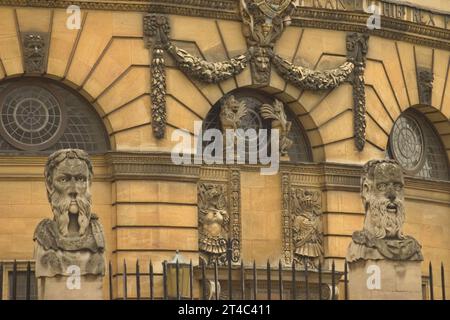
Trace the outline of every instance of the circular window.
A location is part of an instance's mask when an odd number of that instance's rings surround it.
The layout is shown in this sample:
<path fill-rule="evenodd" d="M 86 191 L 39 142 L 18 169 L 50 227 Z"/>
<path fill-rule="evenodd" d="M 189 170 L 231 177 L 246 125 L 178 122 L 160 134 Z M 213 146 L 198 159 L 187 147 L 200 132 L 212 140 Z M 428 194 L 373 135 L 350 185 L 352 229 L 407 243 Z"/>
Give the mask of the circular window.
<path fill-rule="evenodd" d="M 425 159 L 424 154 L 425 147 L 423 134 L 420 126 L 415 119 L 407 115 L 399 118 L 394 125 L 392 132 L 392 138 L 390 141 L 391 152 L 394 157 L 408 173 L 413 174 L 417 173 L 422 167 Z"/>
<path fill-rule="evenodd" d="M 2 95 L 0 110 L 0 132 L 4 138 L 11 144 L 16 147 L 23 150 L 42 150 L 55 143 L 63 133 L 65 125 L 64 120 L 65 119 L 64 110 L 58 100 L 57 95 L 53 94 L 49 89 L 36 85 L 25 85 L 18 87 L 13 86 Z"/>
<path fill-rule="evenodd" d="M 398 161 L 407 174 L 429 179 L 449 180 L 449 174 L 448 159 L 439 136 L 434 129 L 432 124 L 419 112 L 413 109 L 409 109 L 398 118 L 394 125 L 389 138 L 388 149 L 388 155 Z"/>

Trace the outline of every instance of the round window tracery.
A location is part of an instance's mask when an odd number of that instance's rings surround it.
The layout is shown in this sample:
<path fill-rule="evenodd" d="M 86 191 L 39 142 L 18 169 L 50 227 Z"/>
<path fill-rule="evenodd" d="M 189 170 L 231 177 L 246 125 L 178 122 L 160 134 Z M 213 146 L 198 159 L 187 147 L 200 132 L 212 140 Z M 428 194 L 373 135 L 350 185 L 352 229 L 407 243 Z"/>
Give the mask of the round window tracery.
<path fill-rule="evenodd" d="M 392 138 L 390 142 L 390 146 L 392 154 L 397 161 L 401 164 L 405 171 L 412 174 L 416 174 L 420 170 L 423 165 L 424 159 L 424 153 L 425 147 L 423 134 L 420 126 L 415 119 L 406 115 L 399 118 L 394 125 L 392 132 Z"/>
<path fill-rule="evenodd" d="M 5 140 L 14 146 L 22 150 L 42 150 L 56 142 L 64 131 L 65 123 L 64 109 L 58 99 L 56 95 L 45 88 L 35 85 L 26 85 L 18 87 L 13 86 L 2 95 L 0 107 L 0 132 Z"/>
<path fill-rule="evenodd" d="M 61 84 L 51 80 L 42 78 L 24 79 L 13 79 L 5 81 L 0 84 L 0 153 L 4 154 L 22 152 L 29 154 L 47 154 L 59 149 L 72 148 L 84 149 L 91 154 L 100 154 L 110 150 L 109 137 L 100 117 L 91 105 L 73 90 Z"/>
<path fill-rule="evenodd" d="M 439 136 L 425 117 L 417 111 L 410 109 L 400 116 L 395 123 L 391 132 L 389 140 L 389 156 L 398 161 L 407 174 L 429 179 L 449 180 L 449 173 L 448 160 Z"/>

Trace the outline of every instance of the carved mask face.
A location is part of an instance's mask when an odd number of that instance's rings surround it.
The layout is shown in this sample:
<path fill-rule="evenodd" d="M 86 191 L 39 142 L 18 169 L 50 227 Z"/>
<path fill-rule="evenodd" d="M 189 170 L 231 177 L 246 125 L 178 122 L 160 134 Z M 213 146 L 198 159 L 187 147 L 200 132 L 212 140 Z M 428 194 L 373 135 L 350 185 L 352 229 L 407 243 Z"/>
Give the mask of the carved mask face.
<path fill-rule="evenodd" d="M 258 70 L 259 71 L 263 72 L 268 70 L 269 68 L 269 57 L 266 56 L 262 54 L 259 54 L 255 56 L 255 63 Z"/>
<path fill-rule="evenodd" d="M 366 219 L 366 226 L 377 238 L 397 238 L 402 236 L 401 231 L 405 219 L 404 204 L 403 206 L 404 196 L 404 184 L 403 175 L 400 167 L 390 163 L 382 163 L 377 165 L 374 171 L 374 178 L 371 184 L 366 184 L 364 187 L 365 191 L 366 207 L 368 210 L 368 216 Z"/>
<path fill-rule="evenodd" d="M 68 231 L 69 218 L 69 214 L 78 215 L 79 234 L 83 235 L 89 224 L 91 212 L 90 213 L 91 201 L 89 171 L 87 164 L 82 160 L 75 158 L 68 158 L 59 164 L 54 171 L 52 183 L 53 191 L 51 197 L 52 206 L 61 234 L 67 235 Z"/>
<path fill-rule="evenodd" d="M 26 41 L 27 41 L 25 49 L 29 57 L 41 57 L 42 53 L 42 48 L 43 50 L 44 44 L 42 38 L 39 36 L 31 35 L 27 37 Z"/>

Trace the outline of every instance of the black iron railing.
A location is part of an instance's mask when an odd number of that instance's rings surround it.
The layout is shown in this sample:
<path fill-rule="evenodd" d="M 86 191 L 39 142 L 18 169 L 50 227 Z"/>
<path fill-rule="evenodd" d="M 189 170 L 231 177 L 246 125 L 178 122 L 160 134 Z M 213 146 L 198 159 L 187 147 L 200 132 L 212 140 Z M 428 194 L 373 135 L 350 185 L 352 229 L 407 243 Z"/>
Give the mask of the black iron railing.
<path fill-rule="evenodd" d="M 344 263 L 343 272 L 336 271 L 335 262 L 331 261 L 331 270 L 323 270 L 323 265 L 319 263 L 317 270 L 310 270 L 306 267 L 300 269 L 296 263 L 284 267 L 280 260 L 277 267 L 273 268 L 268 260 L 265 268 L 258 267 L 255 261 L 247 265 L 242 261 L 235 265 L 229 261 L 224 265 L 213 264 L 209 265 L 202 263 L 195 267 L 191 260 L 187 265 L 180 262 L 171 263 L 166 261 L 162 263 L 162 273 L 155 274 L 152 260 L 144 268 L 146 272 L 142 272 L 143 267 L 138 259 L 135 263 L 135 272 L 130 274 L 127 270 L 127 263 L 123 260 L 123 273 L 113 274 L 113 264 L 109 262 L 108 269 L 109 299 L 141 299 L 152 300 L 185 299 L 218 300 L 222 299 L 237 300 L 241 299 L 268 300 L 277 299 L 300 300 L 349 299 L 348 290 L 348 263 Z M 7 299 L 11 300 L 22 299 L 28 300 L 36 298 L 36 281 L 32 267 L 34 261 L 19 261 L 15 260 L 11 262 L 0 261 L 0 299 Z M 435 278 L 431 261 L 428 265 L 428 272 L 427 287 L 430 301 L 435 299 Z M 440 264 L 441 299 L 446 301 L 445 273 L 444 263 Z M 155 295 L 156 276 L 162 277 L 162 295 Z M 113 280 L 122 277 L 123 295 L 119 296 Z M 131 275 L 135 278 L 135 291 L 130 298 L 128 287 Z M 148 291 L 144 296 L 142 288 L 142 280 L 148 276 Z M 343 287 L 343 295 L 339 298 L 336 291 L 338 283 Z M 218 289 L 226 283 L 224 292 Z M 328 292 L 323 291 L 323 287 L 328 287 Z M 168 284 L 174 275 L 170 288 Z M 183 293 L 187 286 L 188 294 Z M 22 277 L 17 277 L 20 271 Z M 5 287 L 4 280 L 8 282 Z M 194 293 L 196 286 L 198 290 Z"/>

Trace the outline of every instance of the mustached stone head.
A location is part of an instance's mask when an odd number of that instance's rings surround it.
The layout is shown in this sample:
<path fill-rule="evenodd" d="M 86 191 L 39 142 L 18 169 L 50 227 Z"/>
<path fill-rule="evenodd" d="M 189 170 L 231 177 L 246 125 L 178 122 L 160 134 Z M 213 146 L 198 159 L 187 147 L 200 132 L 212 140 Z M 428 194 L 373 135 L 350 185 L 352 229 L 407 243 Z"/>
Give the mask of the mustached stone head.
<path fill-rule="evenodd" d="M 374 160 L 368 162 L 364 167 L 364 172 L 361 181 L 361 193 L 364 207 L 366 212 L 365 229 L 369 231 L 379 238 L 389 237 L 393 238 L 397 237 L 402 238 L 401 231 L 404 221 L 404 210 L 403 206 L 404 200 L 404 179 L 402 169 L 396 161 L 392 160 Z"/>
<path fill-rule="evenodd" d="M 90 190 L 91 186 L 93 173 L 92 164 L 86 152 L 78 149 L 64 149 L 56 152 L 49 156 L 45 169 L 45 179 L 48 198 L 51 204 L 54 217 L 60 232 L 63 236 L 67 236 L 69 232 L 69 225 L 71 217 L 76 217 L 75 222 L 75 226 L 80 236 L 83 235 L 88 227 L 90 218 L 91 196 Z"/>

